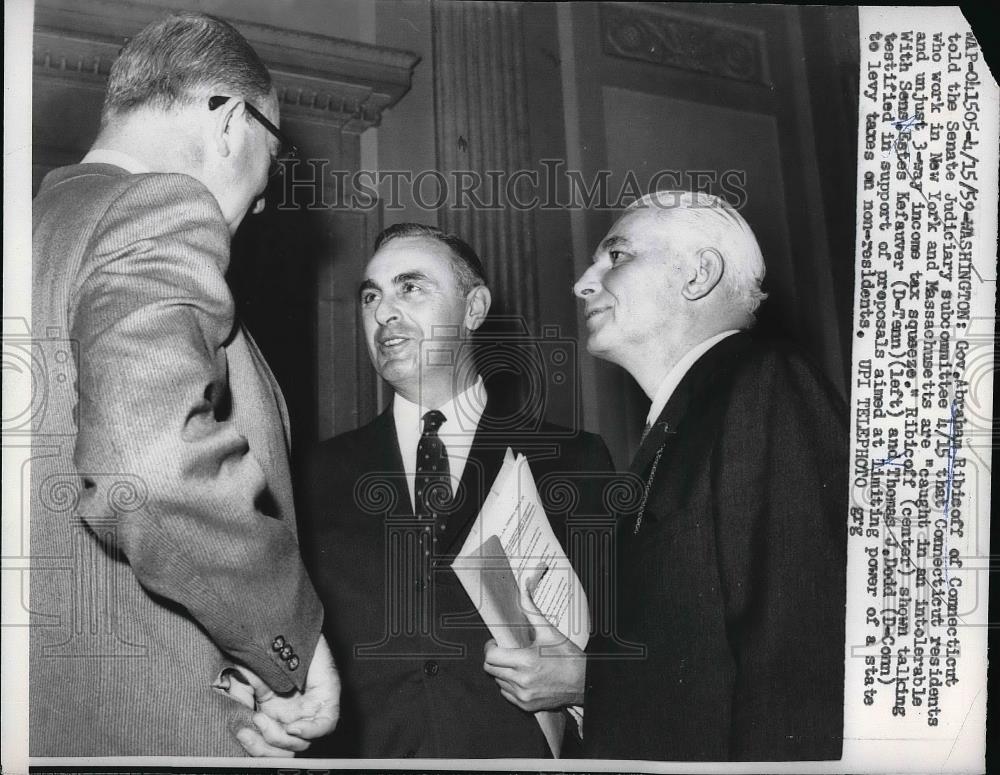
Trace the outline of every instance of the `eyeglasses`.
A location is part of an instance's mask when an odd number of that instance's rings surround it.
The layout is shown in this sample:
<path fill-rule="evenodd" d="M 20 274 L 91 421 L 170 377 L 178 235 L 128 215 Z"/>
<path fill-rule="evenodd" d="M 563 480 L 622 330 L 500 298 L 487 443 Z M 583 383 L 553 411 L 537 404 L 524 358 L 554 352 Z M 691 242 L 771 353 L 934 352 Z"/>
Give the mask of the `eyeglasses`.
<path fill-rule="evenodd" d="M 273 178 L 282 171 L 282 161 L 297 158 L 299 153 L 298 148 L 271 122 L 264 116 L 262 112 L 248 102 L 244 101 L 247 112 L 271 134 L 279 141 L 278 155 L 271 158 L 269 176 Z M 213 111 L 228 101 L 231 97 L 218 95 L 209 98 L 209 109 Z"/>

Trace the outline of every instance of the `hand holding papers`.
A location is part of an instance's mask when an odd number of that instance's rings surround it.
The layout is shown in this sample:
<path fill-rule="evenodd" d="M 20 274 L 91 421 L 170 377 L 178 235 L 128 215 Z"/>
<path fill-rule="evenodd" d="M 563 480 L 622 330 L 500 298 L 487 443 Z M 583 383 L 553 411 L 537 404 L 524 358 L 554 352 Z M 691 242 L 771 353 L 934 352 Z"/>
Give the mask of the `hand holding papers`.
<path fill-rule="evenodd" d="M 453 563 L 454 570 L 500 647 L 487 660 L 487 670 L 496 677 L 506 698 L 523 708 L 524 703 L 515 698 L 517 675 L 531 661 L 535 672 L 558 677 L 546 685 L 562 686 L 558 693 L 568 701 L 579 700 L 579 693 L 572 688 L 577 673 L 582 690 L 583 658 L 582 651 L 588 641 L 590 624 L 585 593 L 544 512 L 526 459 L 507 450 L 504 463 L 465 543 Z M 542 710 L 535 713 L 555 756 L 559 751 L 565 718 L 560 712 Z M 508 650 L 531 648 L 532 656 Z"/>
<path fill-rule="evenodd" d="M 586 654 L 556 628 L 551 625 L 537 609 L 527 593 L 522 598 L 523 610 L 534 626 L 535 641 L 526 647 L 514 648 L 503 648 L 492 639 L 486 643 L 484 668 L 497 682 L 505 699 L 523 710 L 530 711 L 566 708 L 576 721 L 578 729 L 582 722 L 582 707 L 586 669 Z"/>

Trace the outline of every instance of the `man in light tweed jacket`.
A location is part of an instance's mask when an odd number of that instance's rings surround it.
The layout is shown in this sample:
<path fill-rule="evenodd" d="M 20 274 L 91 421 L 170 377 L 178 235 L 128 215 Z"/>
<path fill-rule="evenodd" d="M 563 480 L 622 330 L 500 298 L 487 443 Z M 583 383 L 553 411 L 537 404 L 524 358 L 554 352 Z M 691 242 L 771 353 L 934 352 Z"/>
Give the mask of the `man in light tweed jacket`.
<path fill-rule="evenodd" d="M 280 390 L 253 341 L 238 321 L 224 276 L 230 257 L 230 238 L 249 209 L 258 210 L 280 139 L 277 101 L 266 67 L 232 26 L 201 14 L 179 14 L 147 27 L 127 44 L 110 75 L 100 134 L 81 164 L 55 170 L 45 178 L 33 209 L 33 330 L 36 337 L 60 340 L 62 382 L 75 390 L 49 390 L 46 412 L 35 424 L 31 484 L 30 755 L 37 756 L 166 755 L 289 755 L 333 728 L 338 714 L 339 680 L 321 631 L 323 611 L 299 559 L 288 462 L 288 423 Z"/>

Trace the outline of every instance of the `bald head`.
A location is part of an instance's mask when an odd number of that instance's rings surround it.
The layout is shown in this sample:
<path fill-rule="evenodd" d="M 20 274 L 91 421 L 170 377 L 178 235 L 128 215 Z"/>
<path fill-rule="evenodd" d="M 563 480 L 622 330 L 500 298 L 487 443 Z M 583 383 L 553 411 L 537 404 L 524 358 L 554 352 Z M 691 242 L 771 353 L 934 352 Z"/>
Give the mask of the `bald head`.
<path fill-rule="evenodd" d="M 720 254 L 724 263 L 723 274 L 720 283 L 734 307 L 747 316 L 746 328 L 752 326 L 757 308 L 768 296 L 760 289 L 766 270 L 762 253 L 754 233 L 743 217 L 728 203 L 716 196 L 697 192 L 679 191 L 660 191 L 648 194 L 628 207 L 624 214 L 640 211 L 648 212 L 659 218 L 668 219 L 674 227 L 671 232 L 687 242 L 688 247 L 695 251 L 705 248 L 712 248 Z"/>

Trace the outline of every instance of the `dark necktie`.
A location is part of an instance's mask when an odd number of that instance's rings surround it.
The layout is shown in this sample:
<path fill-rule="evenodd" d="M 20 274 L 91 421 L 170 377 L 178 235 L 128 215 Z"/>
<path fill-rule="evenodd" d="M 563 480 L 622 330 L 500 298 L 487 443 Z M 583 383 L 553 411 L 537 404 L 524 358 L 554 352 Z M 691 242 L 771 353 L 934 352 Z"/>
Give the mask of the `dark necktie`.
<path fill-rule="evenodd" d="M 417 454 L 415 480 L 415 511 L 418 518 L 436 520 L 441 512 L 447 513 L 452 497 L 450 469 L 446 447 L 438 434 L 440 427 L 447 419 L 443 413 L 437 410 L 431 410 L 423 415 L 423 431 L 417 447 Z"/>

